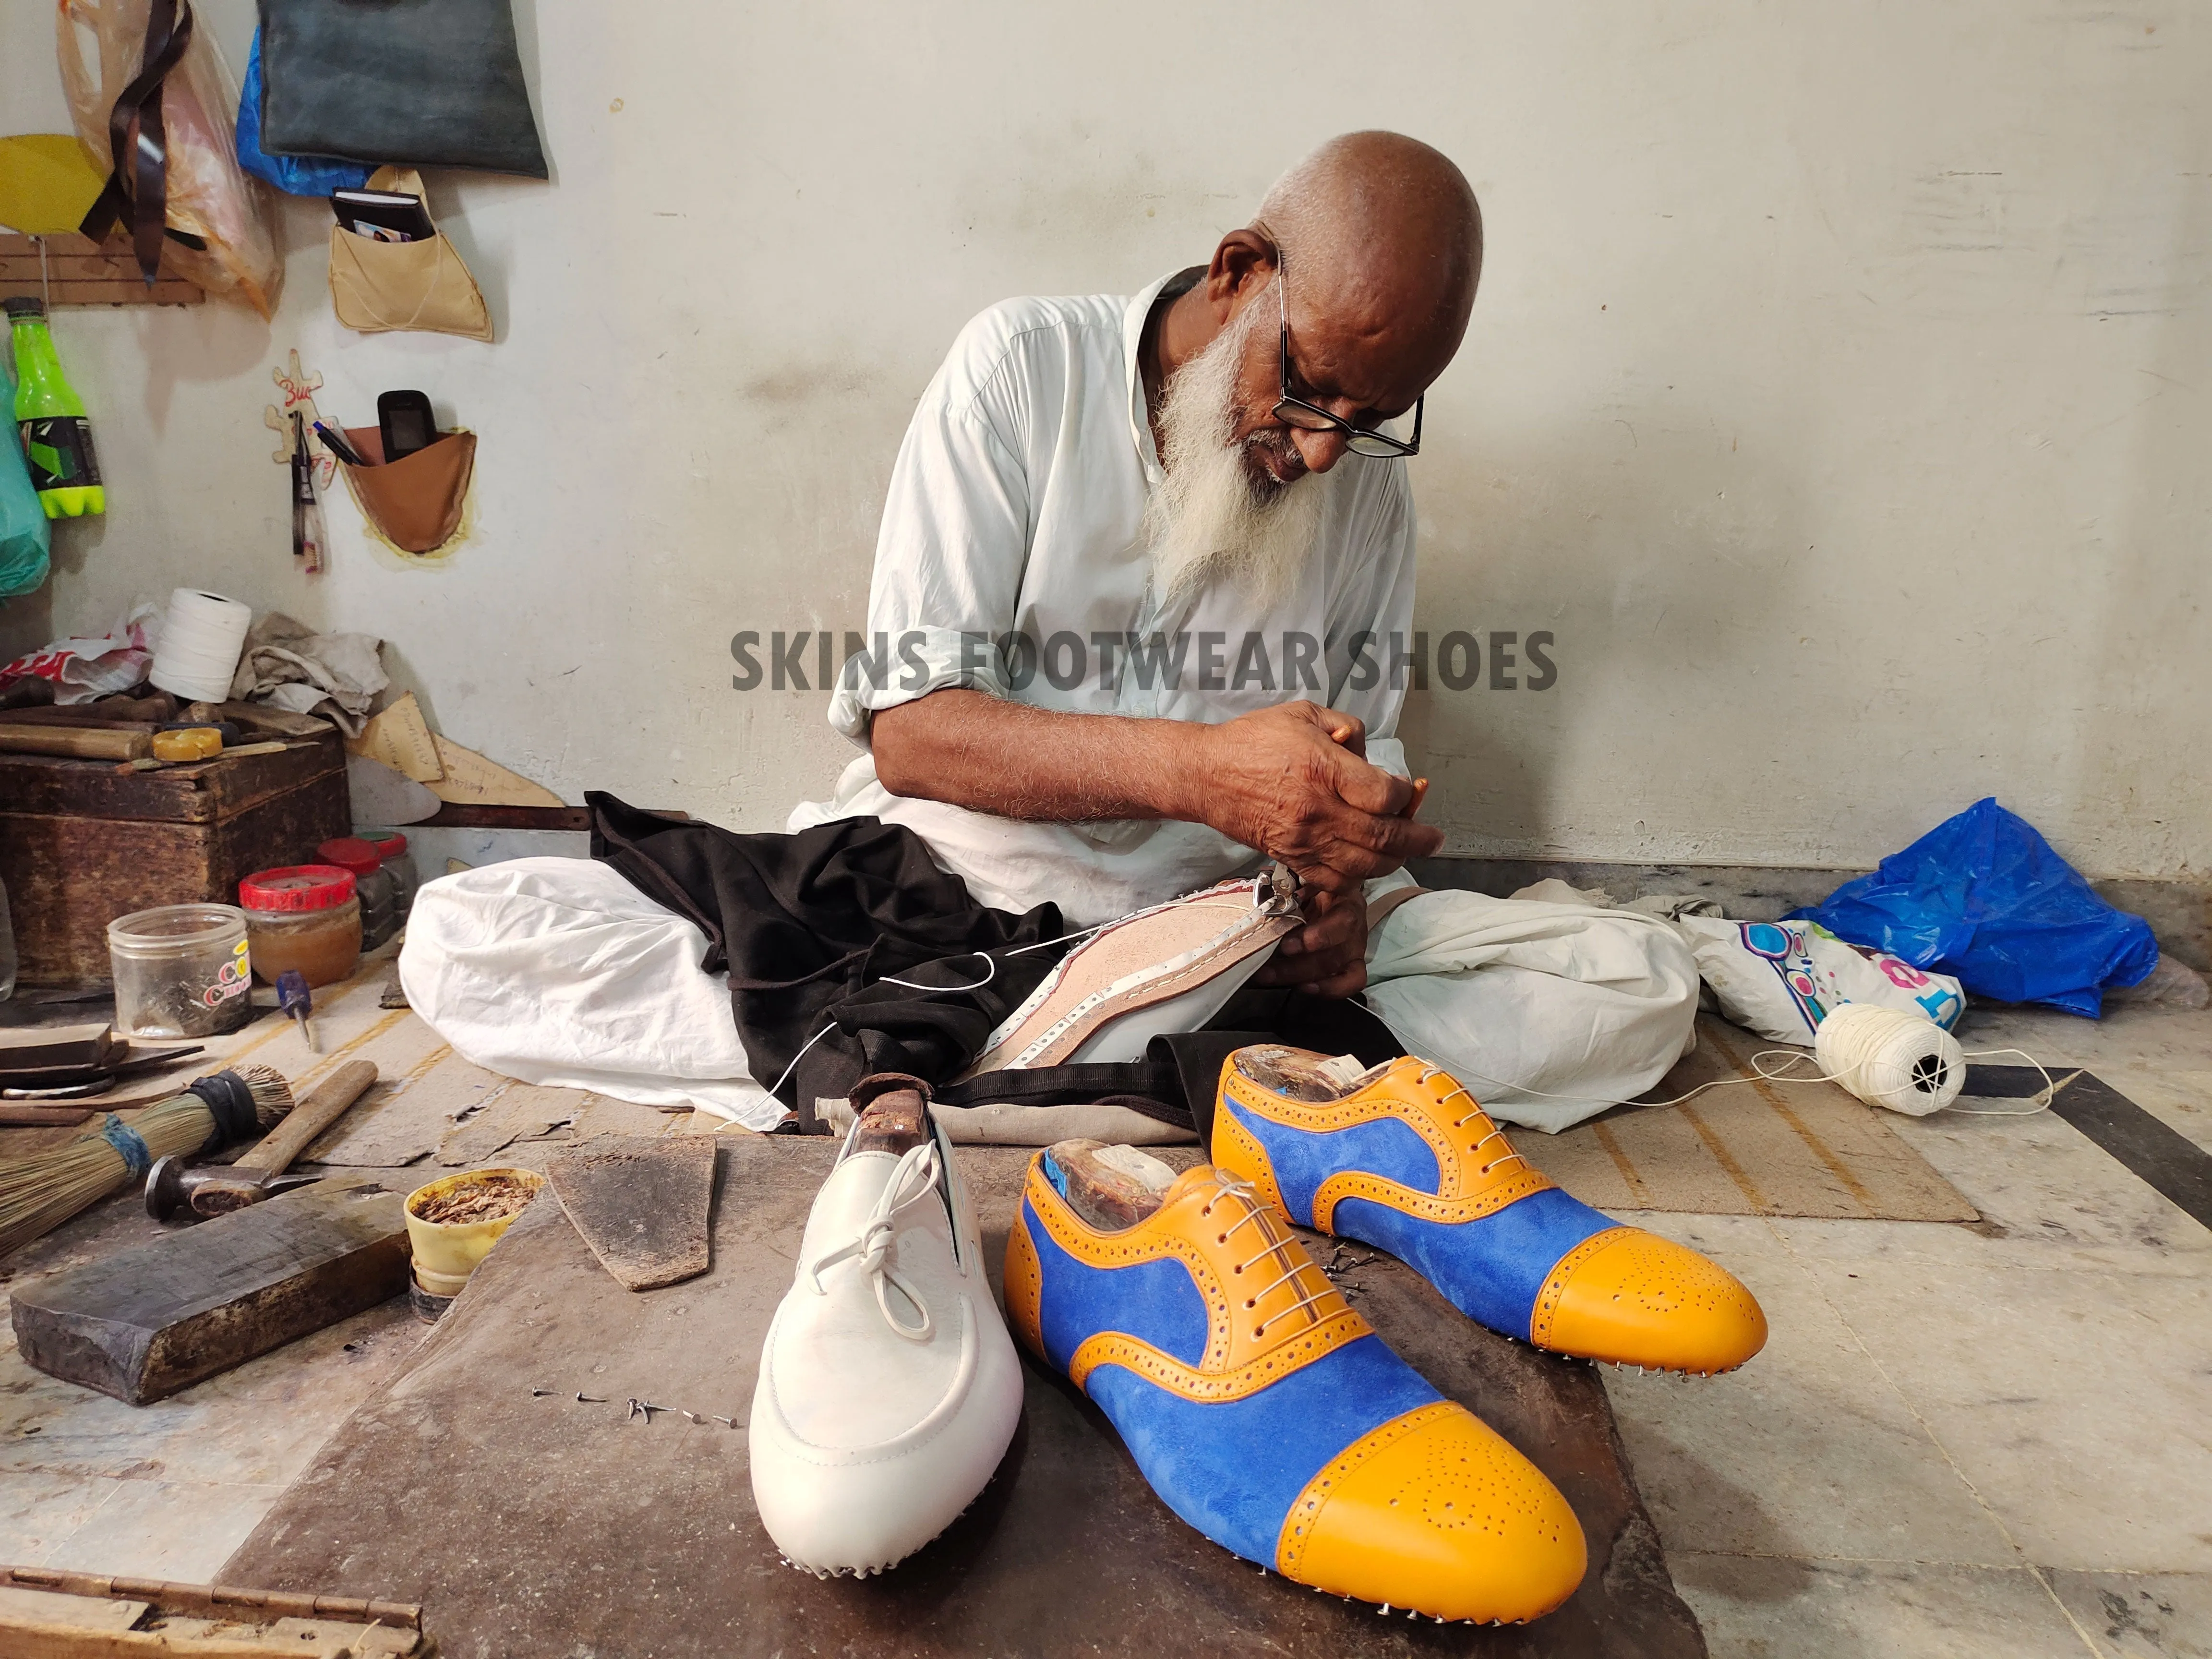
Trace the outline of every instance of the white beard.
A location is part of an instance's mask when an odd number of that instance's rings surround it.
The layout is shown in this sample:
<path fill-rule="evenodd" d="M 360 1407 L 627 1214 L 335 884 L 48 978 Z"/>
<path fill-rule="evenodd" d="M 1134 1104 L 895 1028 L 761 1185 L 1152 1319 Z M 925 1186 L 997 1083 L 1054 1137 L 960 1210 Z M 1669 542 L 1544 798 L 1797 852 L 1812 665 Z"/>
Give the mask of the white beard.
<path fill-rule="evenodd" d="M 1261 500 L 1246 470 L 1243 445 L 1233 441 L 1237 371 L 1247 342 L 1264 307 L 1248 306 L 1242 325 L 1231 326 L 1175 373 L 1164 389 L 1160 415 L 1164 480 L 1148 497 L 1143 525 L 1163 601 L 1190 599 L 1218 579 L 1231 580 L 1262 611 L 1273 605 L 1309 568 L 1323 515 L 1328 474 L 1306 475 Z"/>

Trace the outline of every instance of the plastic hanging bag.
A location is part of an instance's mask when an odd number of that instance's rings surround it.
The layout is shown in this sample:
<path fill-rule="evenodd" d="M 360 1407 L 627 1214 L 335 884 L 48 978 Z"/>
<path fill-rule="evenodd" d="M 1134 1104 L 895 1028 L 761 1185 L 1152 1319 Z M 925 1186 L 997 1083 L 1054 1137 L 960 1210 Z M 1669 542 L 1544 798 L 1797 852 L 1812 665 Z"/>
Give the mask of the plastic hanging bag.
<path fill-rule="evenodd" d="M 198 250 L 169 237 L 163 248 L 163 268 L 191 281 L 212 296 L 237 299 L 270 319 L 281 292 L 283 271 L 272 231 L 271 205 L 265 188 L 239 167 L 230 113 L 239 103 L 231 77 L 209 30 L 196 27 L 181 59 L 161 82 L 161 106 L 167 147 L 167 224 L 205 245 Z M 149 0 L 56 0 L 58 62 L 76 130 L 94 166 L 105 174 L 113 167 L 108 118 L 120 94 L 137 75 L 143 58 Z"/>
<path fill-rule="evenodd" d="M 0 423 L 6 429 L 0 433 L 0 599 L 31 593 L 45 582 L 49 570 L 50 528 L 21 447 L 17 425 L 10 416 Z M 0 367 L 0 402 L 13 409 L 14 380 L 4 367 Z"/>
<path fill-rule="evenodd" d="M 2107 905 L 2027 822 L 2001 807 L 1993 797 L 1982 799 L 1883 861 L 1876 872 L 1844 884 L 1817 906 L 1792 914 L 1823 925 L 1843 939 L 1887 951 L 1917 967 L 1952 974 L 1973 994 L 2009 1003 L 2045 1003 L 2090 1018 L 2100 1017 L 2102 990 L 2141 982 L 2157 964 L 2158 947 L 2147 921 Z"/>
<path fill-rule="evenodd" d="M 368 166 L 335 157 L 267 154 L 261 145 L 260 113 L 264 94 L 261 35 L 258 27 L 251 45 L 243 88 L 238 106 L 235 147 L 238 161 L 246 171 L 289 194 L 326 198 L 335 190 L 362 188 L 373 170 Z"/>

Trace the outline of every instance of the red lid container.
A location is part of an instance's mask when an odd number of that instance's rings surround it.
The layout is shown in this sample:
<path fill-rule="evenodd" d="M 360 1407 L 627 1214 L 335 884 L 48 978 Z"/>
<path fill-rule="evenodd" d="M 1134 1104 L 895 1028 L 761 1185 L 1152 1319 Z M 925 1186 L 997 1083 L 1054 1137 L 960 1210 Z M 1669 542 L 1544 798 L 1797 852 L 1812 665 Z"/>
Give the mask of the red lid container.
<path fill-rule="evenodd" d="M 381 860 L 378 848 L 363 838 L 349 836 L 327 840 L 318 846 L 318 855 L 323 863 L 349 871 L 357 876 L 371 873 L 380 866 Z"/>
<path fill-rule="evenodd" d="M 376 850 L 381 859 L 387 862 L 406 854 L 408 848 L 407 839 L 402 833 L 376 834 L 365 838 Z"/>
<path fill-rule="evenodd" d="M 352 872 L 329 864 L 278 867 L 258 872 L 240 880 L 240 905 L 253 911 L 298 913 L 338 908 L 356 897 L 356 882 Z"/>

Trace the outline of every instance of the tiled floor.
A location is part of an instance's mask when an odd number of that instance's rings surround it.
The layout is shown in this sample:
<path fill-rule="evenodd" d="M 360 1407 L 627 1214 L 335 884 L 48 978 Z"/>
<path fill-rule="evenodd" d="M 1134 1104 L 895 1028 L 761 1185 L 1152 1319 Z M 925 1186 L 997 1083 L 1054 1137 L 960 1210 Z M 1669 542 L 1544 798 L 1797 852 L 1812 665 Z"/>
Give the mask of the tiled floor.
<path fill-rule="evenodd" d="M 1700 1384 L 1606 1372 L 1638 1479 L 1716 1659 L 1906 1655 L 2194 1659 L 2212 1656 L 2212 1235 L 2059 1118 L 1945 1115 L 1894 1126 L 1984 1213 L 1979 1225 L 1679 1216 L 1636 1218 L 1709 1251 L 1750 1284 L 1768 1311 L 1772 1334 L 1767 1352 L 1737 1375 Z M 1972 1014 L 1962 1037 L 1970 1051 L 2018 1044 L 2050 1068 L 2086 1066 L 2198 1144 L 2212 1148 L 2212 1013 L 2136 1008 L 2094 1024 L 2053 1013 Z"/>
<path fill-rule="evenodd" d="M 1769 1349 L 1742 1372 L 1705 1383 L 1606 1371 L 1638 1481 L 1716 1659 L 1837 1659 L 1896 1655 L 2212 1659 L 2212 1235 L 2059 1118 L 1945 1115 L 1894 1125 L 1984 1213 L 1978 1225 L 1635 1215 L 1730 1265 L 1759 1295 L 1772 1323 Z M 396 1303 L 139 1412 L 33 1373 L 0 1335 L 0 1561 L 207 1579 L 342 1419 L 410 1352 L 422 1329 Z M 2212 1147 L 2212 1013 L 2124 1009 L 2097 1024 L 2052 1013 L 1970 1017 L 1969 1048 L 2020 1045 L 2051 1066 L 2086 1066 L 2199 1144 Z"/>

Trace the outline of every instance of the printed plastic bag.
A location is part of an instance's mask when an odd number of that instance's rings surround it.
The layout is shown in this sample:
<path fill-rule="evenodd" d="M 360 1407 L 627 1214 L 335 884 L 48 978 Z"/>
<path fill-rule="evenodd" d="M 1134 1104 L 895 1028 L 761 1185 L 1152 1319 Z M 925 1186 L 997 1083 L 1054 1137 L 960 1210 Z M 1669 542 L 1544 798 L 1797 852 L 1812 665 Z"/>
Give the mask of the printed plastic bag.
<path fill-rule="evenodd" d="M 269 319 L 281 292 L 283 270 L 272 233 L 271 205 L 265 187 L 240 169 L 230 118 L 238 95 L 210 30 L 196 26 L 181 59 L 161 82 L 161 108 L 167 149 L 167 224 L 205 243 L 204 252 L 167 238 L 163 265 L 213 295 L 240 300 Z M 105 176 L 114 167 L 108 118 L 118 96 L 141 68 L 149 21 L 149 0 L 56 0 L 58 64 L 78 137 L 93 163 Z M 88 64 L 88 46 L 98 66 Z"/>
<path fill-rule="evenodd" d="M 40 501 L 30 478 L 16 424 L 11 416 L 0 421 L 0 599 L 28 594 L 43 584 L 49 570 L 50 529 Z M 12 410 L 14 381 L 3 365 L 0 367 L 0 404 Z"/>
<path fill-rule="evenodd" d="M 271 155 L 263 149 L 260 135 L 260 112 L 263 99 L 263 69 L 260 31 L 257 28 L 251 46 L 236 125 L 236 155 L 242 168 L 287 193 L 325 198 L 337 189 L 360 190 L 373 172 L 370 167 L 339 158 L 313 155 Z"/>
<path fill-rule="evenodd" d="M 1871 1003 L 1924 1016 L 1946 1029 L 1954 1026 L 1966 1005 L 1958 980 L 1923 971 L 1891 954 L 1853 945 L 1815 923 L 1795 920 L 1778 923 L 1729 920 L 1717 915 L 1676 914 L 1672 919 L 1697 959 L 1698 972 L 1723 1017 L 1771 1041 L 1810 1047 L 1820 1023 L 1838 1006 L 1850 1002 Z"/>
<path fill-rule="evenodd" d="M 2147 921 L 2106 904 L 2028 823 L 2000 806 L 1993 797 L 1982 799 L 1881 863 L 1877 871 L 1841 886 L 1818 906 L 1792 915 L 1820 923 L 1844 939 L 1890 952 L 1915 966 L 1954 974 L 1970 993 L 2004 1002 L 2044 1002 L 2090 1018 L 2100 1017 L 2103 988 L 2136 985 L 2158 962 L 2158 947 Z"/>
<path fill-rule="evenodd" d="M 64 705 L 88 702 L 102 696 L 130 690 L 144 682 L 152 664 L 164 617 L 159 607 L 142 604 L 106 636 L 58 641 L 0 667 L 0 692 L 23 678 L 40 678 L 54 682 L 54 703 Z"/>

